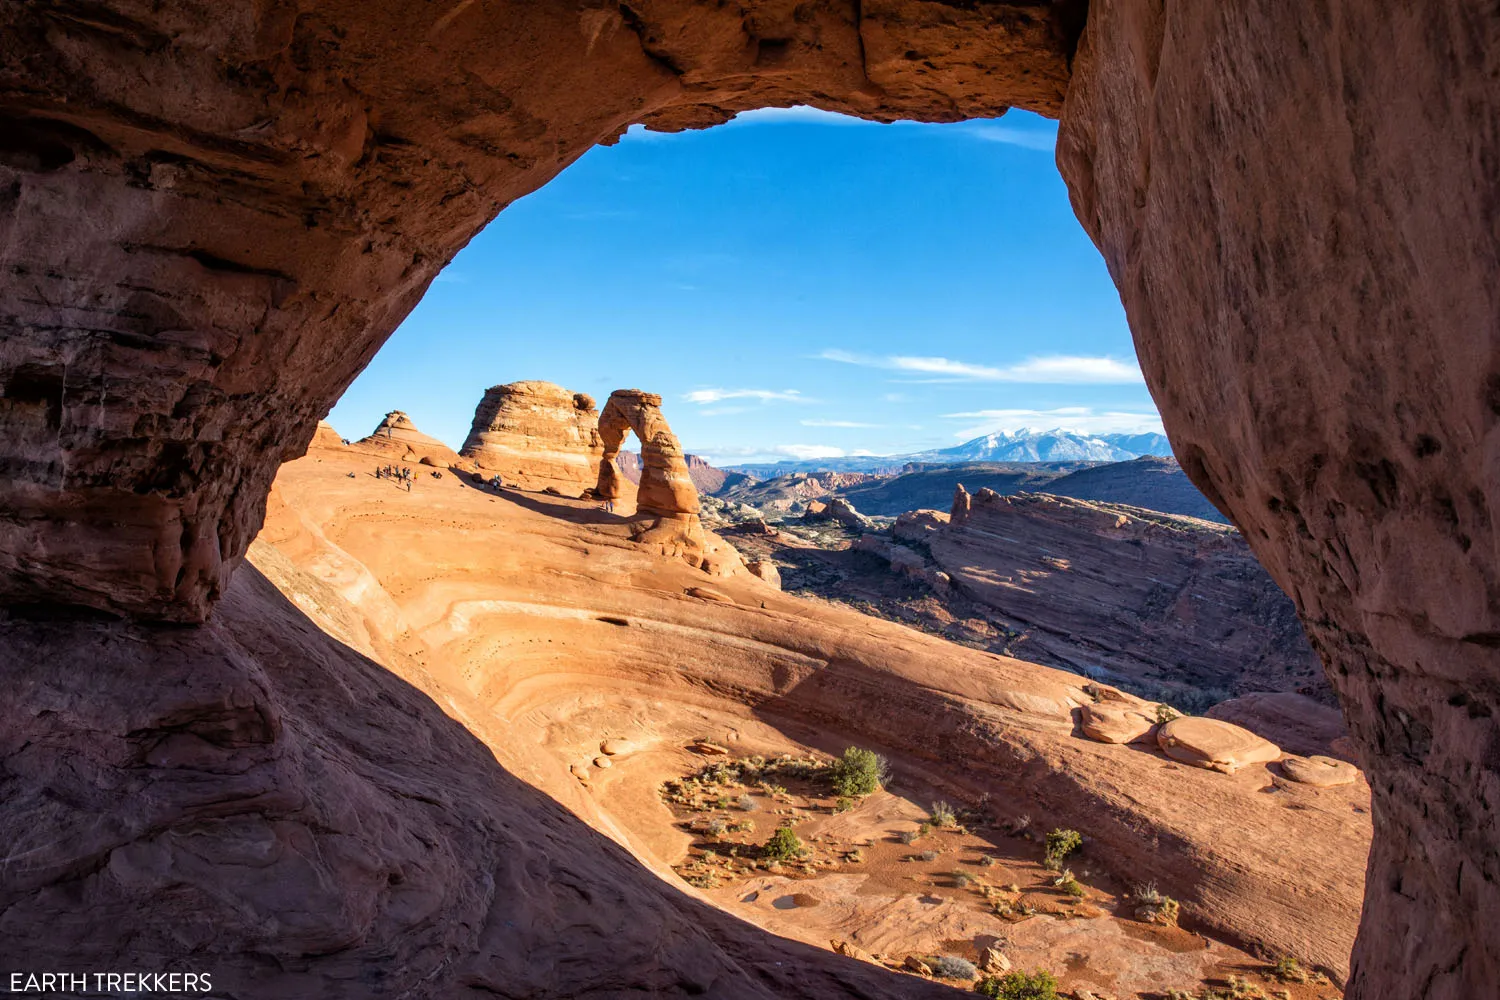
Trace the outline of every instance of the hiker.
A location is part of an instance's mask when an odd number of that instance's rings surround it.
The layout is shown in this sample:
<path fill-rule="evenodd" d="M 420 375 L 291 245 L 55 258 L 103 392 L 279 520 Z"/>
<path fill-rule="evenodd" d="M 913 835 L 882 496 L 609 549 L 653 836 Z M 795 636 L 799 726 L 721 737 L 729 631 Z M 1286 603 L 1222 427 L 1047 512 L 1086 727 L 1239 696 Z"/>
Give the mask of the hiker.
<path fill-rule="evenodd" d="M 606 512 L 613 513 L 614 511 L 614 498 L 606 498 L 604 508 Z"/>

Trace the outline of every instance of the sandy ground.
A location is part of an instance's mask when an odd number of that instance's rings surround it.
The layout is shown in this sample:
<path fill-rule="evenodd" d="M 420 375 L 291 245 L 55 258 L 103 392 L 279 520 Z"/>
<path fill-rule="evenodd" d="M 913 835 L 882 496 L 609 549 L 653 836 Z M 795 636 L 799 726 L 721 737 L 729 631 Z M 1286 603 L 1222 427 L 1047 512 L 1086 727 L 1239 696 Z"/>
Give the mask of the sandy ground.
<path fill-rule="evenodd" d="M 715 579 L 630 542 L 629 511 L 541 494 L 474 488 L 452 473 L 420 476 L 410 493 L 370 474 L 370 458 L 330 448 L 284 466 L 251 560 L 343 642 L 430 685 L 427 693 L 490 747 L 502 765 L 623 845 L 660 877 L 783 936 L 825 947 L 839 940 L 895 960 L 916 953 L 963 954 L 996 942 L 1019 968 L 1049 968 L 1068 983 L 1128 997 L 1187 987 L 1266 964 L 1250 956 L 1291 954 L 1338 977 L 1347 969 L 1369 839 L 1368 787 L 1316 789 L 1287 782 L 1272 764 L 1225 775 L 1175 765 L 1150 749 L 1093 744 L 1076 733 L 1076 707 L 1088 699 L 1075 675 L 962 647 L 848 610 L 783 594 L 747 574 Z M 808 797 L 798 834 L 840 845 L 867 842 L 866 861 L 799 877 L 761 872 L 708 890 L 688 887 L 675 872 L 696 843 L 661 795 L 661 785 L 703 765 L 689 745 L 706 737 L 742 754 L 835 753 L 853 742 L 875 748 L 893 760 L 893 789 L 836 816 Z M 1068 825 L 1088 838 L 1074 871 L 1089 888 L 1086 903 L 1012 922 L 995 914 L 979 890 L 955 886 L 951 872 L 971 866 L 993 887 L 1013 883 L 1052 908 L 1036 840 L 1006 835 L 1002 827 L 1024 814 L 1035 832 Z M 913 850 L 895 839 L 937 799 L 989 805 L 1002 826 L 936 836 L 943 854 L 931 866 L 901 859 Z M 1119 914 L 1118 897 L 1147 880 L 1183 902 L 1185 930 L 1165 932 Z M 356 613 L 330 616 L 313 589 L 277 567 L 283 562 L 340 594 Z M 1274 984 L 1297 999 L 1338 995 L 1334 988 Z M 983 852 L 1000 857 L 1003 866 L 980 868 Z M 607 739 L 626 751 L 605 756 Z"/>

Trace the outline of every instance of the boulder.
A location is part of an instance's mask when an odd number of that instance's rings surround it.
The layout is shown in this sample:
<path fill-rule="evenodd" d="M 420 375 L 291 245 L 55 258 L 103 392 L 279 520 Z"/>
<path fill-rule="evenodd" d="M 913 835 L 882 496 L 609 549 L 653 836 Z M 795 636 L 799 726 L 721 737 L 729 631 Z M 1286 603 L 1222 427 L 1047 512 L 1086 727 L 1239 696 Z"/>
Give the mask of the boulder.
<path fill-rule="evenodd" d="M 914 955 L 908 955 L 903 964 L 904 968 L 919 975 L 931 977 L 933 973 L 931 968 L 921 957 Z"/>
<path fill-rule="evenodd" d="M 862 948 L 846 940 L 832 940 L 829 945 L 835 953 L 862 961 L 874 963 L 874 958 Z"/>
<path fill-rule="evenodd" d="M 622 755 L 632 752 L 635 748 L 631 741 L 621 738 L 610 738 L 602 741 L 600 745 L 601 754 L 612 756 Z"/>
<path fill-rule="evenodd" d="M 982 973 L 994 975 L 1001 975 L 1011 970 L 1011 962 L 997 947 L 987 947 L 982 950 L 977 965 Z"/>
<path fill-rule="evenodd" d="M 1361 776 L 1359 769 L 1348 762 L 1325 756 L 1317 755 L 1308 757 L 1289 756 L 1280 762 L 1282 773 L 1293 781 L 1318 787 L 1331 787 L 1352 784 Z"/>
<path fill-rule="evenodd" d="M 1347 729 L 1340 711 L 1304 695 L 1291 692 L 1253 692 L 1214 704 L 1204 712 L 1205 716 L 1241 726 L 1275 743 L 1290 753 L 1306 756 L 1322 755 L 1345 757 L 1348 751 L 1340 752 Z"/>
<path fill-rule="evenodd" d="M 897 540 L 922 544 L 926 543 L 949 523 L 950 515 L 936 510 L 922 509 L 900 513 L 891 528 L 892 534 Z"/>
<path fill-rule="evenodd" d="M 750 573 L 765 582 L 780 590 L 782 582 L 779 570 L 773 561 L 764 557 L 751 560 L 745 564 Z"/>
<path fill-rule="evenodd" d="M 1142 709 L 1119 703 L 1095 703 L 1082 706 L 1080 724 L 1085 736 L 1098 742 L 1117 744 L 1124 744 L 1149 741 L 1152 737 L 1157 724 L 1155 718 Z"/>
<path fill-rule="evenodd" d="M 1167 756 L 1180 762 L 1225 773 L 1233 773 L 1243 766 L 1277 760 L 1282 754 L 1278 747 L 1247 730 L 1229 723 L 1200 717 L 1181 717 L 1162 725 L 1157 732 L 1157 744 Z"/>

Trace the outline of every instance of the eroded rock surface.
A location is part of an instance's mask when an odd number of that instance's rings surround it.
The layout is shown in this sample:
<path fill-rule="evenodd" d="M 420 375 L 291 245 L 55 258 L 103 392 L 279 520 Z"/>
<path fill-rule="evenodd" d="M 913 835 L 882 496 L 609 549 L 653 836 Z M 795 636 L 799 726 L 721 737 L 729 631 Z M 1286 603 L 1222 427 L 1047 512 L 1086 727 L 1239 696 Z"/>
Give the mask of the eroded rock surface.
<path fill-rule="evenodd" d="M 574 497 L 596 483 L 602 448 L 598 432 L 598 415 L 593 398 L 544 381 L 521 381 L 489 388 L 475 410 L 473 422 L 460 454 L 477 465 L 482 473 L 499 474 L 504 481 L 532 490 L 553 487 Z"/>
<path fill-rule="evenodd" d="M 351 449 L 388 459 L 392 461 L 441 467 L 447 467 L 459 461 L 459 456 L 446 444 L 420 431 L 404 411 L 394 410 L 387 414 L 371 434 L 351 444 Z"/>
<path fill-rule="evenodd" d="M 989 489 L 970 495 L 960 487 L 947 525 L 933 520 L 928 546 L 933 560 L 963 593 L 1001 612 L 1024 635 L 1010 645 L 1016 655 L 1076 670 L 1113 683 L 1130 683 L 1136 690 L 1161 689 L 1150 696 L 1158 700 L 1197 698 L 1216 688 L 1220 699 L 1239 692 L 1297 687 L 1326 692 L 1317 661 L 1306 640 L 1292 604 L 1261 568 L 1242 538 L 1227 526 L 1123 506 L 1037 494 L 1002 496 Z"/>
<path fill-rule="evenodd" d="M 1377 830 L 1350 998 L 1459 1000 L 1492 992 L 1500 977 L 1500 647 L 1500 564 L 1495 512 L 1500 489 L 1499 251 L 1491 163 L 1500 162 L 1500 17 L 1467 3 L 1292 5 L 1093 0 L 1062 119 L 1057 158 L 1079 218 L 1099 246 L 1121 295 L 1145 376 L 1185 472 L 1239 527 L 1274 579 L 1294 598 L 1343 706 L 1374 794 Z"/>

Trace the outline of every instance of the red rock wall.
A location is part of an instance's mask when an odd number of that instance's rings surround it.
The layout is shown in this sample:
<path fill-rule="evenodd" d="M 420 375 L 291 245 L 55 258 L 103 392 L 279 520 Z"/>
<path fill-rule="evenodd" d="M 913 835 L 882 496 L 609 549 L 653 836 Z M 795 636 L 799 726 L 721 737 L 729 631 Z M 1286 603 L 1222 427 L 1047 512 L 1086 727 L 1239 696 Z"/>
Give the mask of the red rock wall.
<path fill-rule="evenodd" d="M 1500 17 L 1471 3 L 1206 3 L 1094 0 L 1063 119 L 1058 159 L 1079 217 L 1098 244 L 1121 292 L 1143 368 L 1182 465 L 1201 489 L 1235 520 L 1273 577 L 1293 597 L 1342 703 L 1374 792 L 1376 832 L 1349 997 L 1453 1000 L 1494 995 L 1500 972 L 1500 549 L 1493 516 L 1500 493 L 1500 293 L 1495 179 L 1500 153 Z"/>

